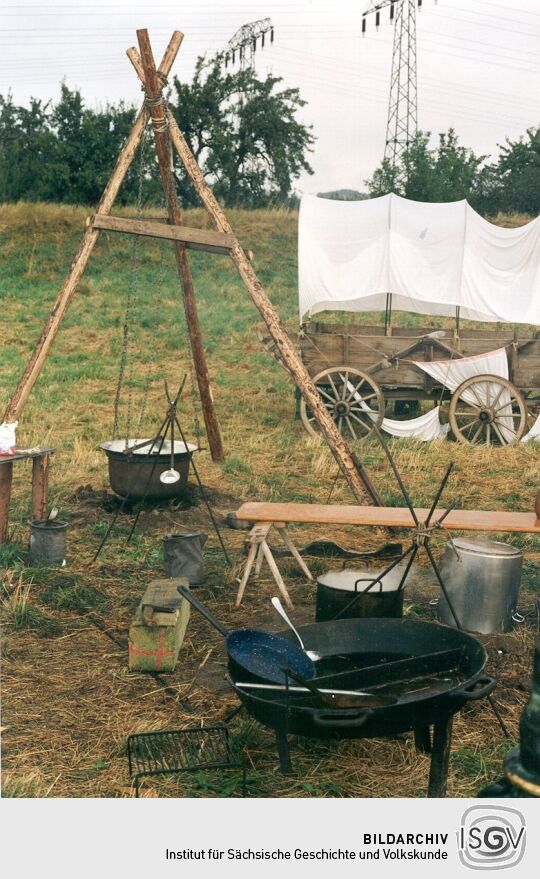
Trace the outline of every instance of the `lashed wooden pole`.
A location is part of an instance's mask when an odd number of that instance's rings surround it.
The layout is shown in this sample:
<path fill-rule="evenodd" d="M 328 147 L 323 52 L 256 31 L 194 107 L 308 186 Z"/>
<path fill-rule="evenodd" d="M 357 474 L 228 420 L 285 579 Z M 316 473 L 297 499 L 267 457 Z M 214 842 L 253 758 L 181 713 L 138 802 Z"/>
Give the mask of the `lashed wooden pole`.
<path fill-rule="evenodd" d="M 78 251 L 72 262 L 68 275 L 54 304 L 37 345 L 33 352 L 4 415 L 4 421 L 13 422 L 18 419 L 38 377 L 66 312 L 69 306 L 99 236 L 99 230 L 89 226 L 86 230 Z M 109 214 L 122 184 L 135 155 L 150 116 L 147 108 L 143 107 L 137 117 L 126 142 L 120 153 L 115 167 L 98 205 L 97 212 L 101 214 Z M 183 34 L 179 31 L 175 31 L 164 55 L 159 70 L 161 75 L 166 76 L 170 71 L 183 39 Z"/>
<path fill-rule="evenodd" d="M 199 322 L 191 272 L 188 261 L 185 244 L 175 240 L 174 247 L 177 265 L 182 287 L 184 307 L 192 354 L 211 455 L 214 461 L 222 461 L 224 457 L 221 436 L 210 387 L 210 381 Z M 171 165 L 170 141 L 167 136 L 167 109 L 162 94 L 162 88 L 156 69 L 147 29 L 137 30 L 146 94 L 146 102 L 152 119 L 159 169 L 166 200 L 169 220 L 173 225 L 181 226 L 181 217 Z"/>
<path fill-rule="evenodd" d="M 172 144 L 178 153 L 197 192 L 208 212 L 216 229 L 235 238 L 231 250 L 231 256 L 252 299 L 266 324 L 271 335 L 294 382 L 310 407 L 335 458 L 357 501 L 362 504 L 371 503 L 382 506 L 382 500 L 357 458 L 353 456 L 343 438 L 329 415 L 313 382 L 297 353 L 269 298 L 238 241 L 227 218 L 206 181 L 199 166 L 181 132 L 172 113 L 169 109 L 166 114 Z M 144 81 L 145 72 L 136 49 L 130 48 L 127 53 L 139 77 Z"/>

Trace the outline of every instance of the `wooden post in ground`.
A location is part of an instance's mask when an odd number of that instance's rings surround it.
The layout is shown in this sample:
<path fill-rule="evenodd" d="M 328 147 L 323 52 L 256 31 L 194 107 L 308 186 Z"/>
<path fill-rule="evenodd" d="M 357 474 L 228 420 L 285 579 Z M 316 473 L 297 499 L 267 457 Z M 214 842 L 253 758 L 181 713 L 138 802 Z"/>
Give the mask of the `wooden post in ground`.
<path fill-rule="evenodd" d="M 20 380 L 17 388 L 5 412 L 3 420 L 9 422 L 17 421 L 38 377 L 83 273 L 99 236 L 99 231 L 90 225 L 86 230 L 79 249 L 71 265 L 68 275 L 52 309 L 43 331 Z M 97 210 L 101 214 L 109 214 L 117 195 L 135 155 L 149 118 L 148 110 L 144 106 L 139 113 L 130 134 L 119 155 L 115 168 L 104 191 Z M 167 76 L 175 59 L 184 35 L 180 31 L 175 31 L 164 55 L 160 68 L 160 74 Z"/>
<path fill-rule="evenodd" d="M 42 520 L 47 517 L 48 499 L 49 454 L 44 454 L 37 457 L 33 458 L 32 465 L 32 520 Z"/>
<path fill-rule="evenodd" d="M 253 301 L 258 309 L 280 353 L 284 363 L 305 400 L 310 407 L 335 458 L 352 491 L 359 503 L 374 502 L 380 505 L 381 501 L 370 482 L 366 480 L 365 474 L 359 474 L 346 443 L 331 418 L 304 365 L 300 359 L 267 294 L 237 239 L 231 249 L 231 256 Z M 172 142 L 182 159 L 197 191 L 218 229 L 229 234 L 234 234 L 222 210 L 214 197 L 170 112 L 169 121 Z"/>
<path fill-rule="evenodd" d="M 0 545 L 6 542 L 8 535 L 8 526 L 13 470 L 13 461 L 5 461 L 0 464 Z"/>
<path fill-rule="evenodd" d="M 234 242 L 231 248 L 231 256 L 248 291 L 267 327 L 294 382 L 313 411 L 328 444 L 357 501 L 362 504 L 371 503 L 382 506 L 382 500 L 364 471 L 359 471 L 345 442 L 327 411 L 305 367 L 300 359 L 267 294 L 239 243 L 223 211 L 206 181 L 199 166 L 181 132 L 172 113 L 168 110 L 166 114 L 171 139 L 202 202 L 206 208 L 217 230 L 233 237 Z M 140 79 L 144 82 L 145 71 L 136 49 L 130 48 L 127 53 Z"/>
<path fill-rule="evenodd" d="M 192 277 L 188 261 L 185 244 L 175 240 L 174 245 L 177 265 L 182 287 L 184 307 L 194 363 L 210 450 L 214 461 L 222 461 L 224 457 L 221 436 L 211 392 L 209 376 L 198 317 Z M 181 226 L 181 218 L 174 179 L 171 168 L 171 154 L 170 141 L 167 135 L 167 109 L 164 102 L 147 29 L 140 29 L 137 33 L 144 76 L 147 104 L 152 120 L 161 179 L 166 199 L 169 219 L 174 226 Z"/>

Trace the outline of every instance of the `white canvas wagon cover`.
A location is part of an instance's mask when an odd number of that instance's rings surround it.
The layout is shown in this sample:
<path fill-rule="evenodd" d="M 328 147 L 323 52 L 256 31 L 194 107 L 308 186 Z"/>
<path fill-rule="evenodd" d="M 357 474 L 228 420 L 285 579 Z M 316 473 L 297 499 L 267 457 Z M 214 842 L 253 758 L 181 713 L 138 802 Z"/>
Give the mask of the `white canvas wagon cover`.
<path fill-rule="evenodd" d="M 299 223 L 299 309 L 301 318 L 326 310 L 357 312 L 385 310 L 387 293 L 392 293 L 392 308 L 424 314 L 454 316 L 459 305 L 461 319 L 540 325 L 540 217 L 519 228 L 500 228 L 483 219 L 465 200 L 447 203 L 420 203 L 391 194 L 373 199 L 346 202 L 308 195 L 301 200 Z"/>

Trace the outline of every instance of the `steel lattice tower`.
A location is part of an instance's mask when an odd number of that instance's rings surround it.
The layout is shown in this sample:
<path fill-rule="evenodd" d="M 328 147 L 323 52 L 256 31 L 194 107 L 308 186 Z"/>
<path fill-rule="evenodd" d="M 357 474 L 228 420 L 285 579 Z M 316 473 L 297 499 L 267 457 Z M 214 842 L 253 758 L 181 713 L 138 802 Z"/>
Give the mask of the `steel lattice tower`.
<path fill-rule="evenodd" d="M 367 15 L 374 14 L 376 28 L 380 23 L 380 11 L 388 6 L 390 10 L 390 20 L 395 22 L 392 65 L 386 137 L 384 157 L 389 160 L 393 168 L 397 166 L 402 155 L 410 145 L 416 135 L 418 126 L 417 103 L 416 7 L 421 5 L 422 0 L 381 0 L 381 2 L 370 2 L 363 15 L 362 26 L 362 33 L 366 32 Z"/>
<path fill-rule="evenodd" d="M 243 25 L 233 36 L 229 41 L 225 51 L 225 65 L 227 66 L 230 60 L 234 64 L 237 56 L 241 71 L 249 68 L 254 69 L 255 63 L 254 57 L 257 47 L 257 41 L 260 37 L 260 44 L 263 49 L 265 45 L 265 36 L 269 35 L 270 43 L 274 42 L 274 28 L 269 17 Z"/>

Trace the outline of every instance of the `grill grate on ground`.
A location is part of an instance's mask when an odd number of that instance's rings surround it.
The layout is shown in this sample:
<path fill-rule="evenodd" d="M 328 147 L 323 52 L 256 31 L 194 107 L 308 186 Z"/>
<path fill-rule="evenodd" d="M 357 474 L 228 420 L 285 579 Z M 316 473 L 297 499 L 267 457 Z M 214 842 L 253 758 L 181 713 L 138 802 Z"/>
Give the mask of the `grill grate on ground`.
<path fill-rule="evenodd" d="M 155 775 L 197 771 L 205 769 L 243 769 L 243 793 L 245 797 L 245 768 L 242 762 L 232 758 L 228 729 L 223 724 L 211 727 L 177 730 L 165 730 L 154 732 L 133 734 L 128 737 L 128 760 L 130 777 L 134 780 L 137 798 L 139 794 L 139 784 L 142 777 Z"/>

